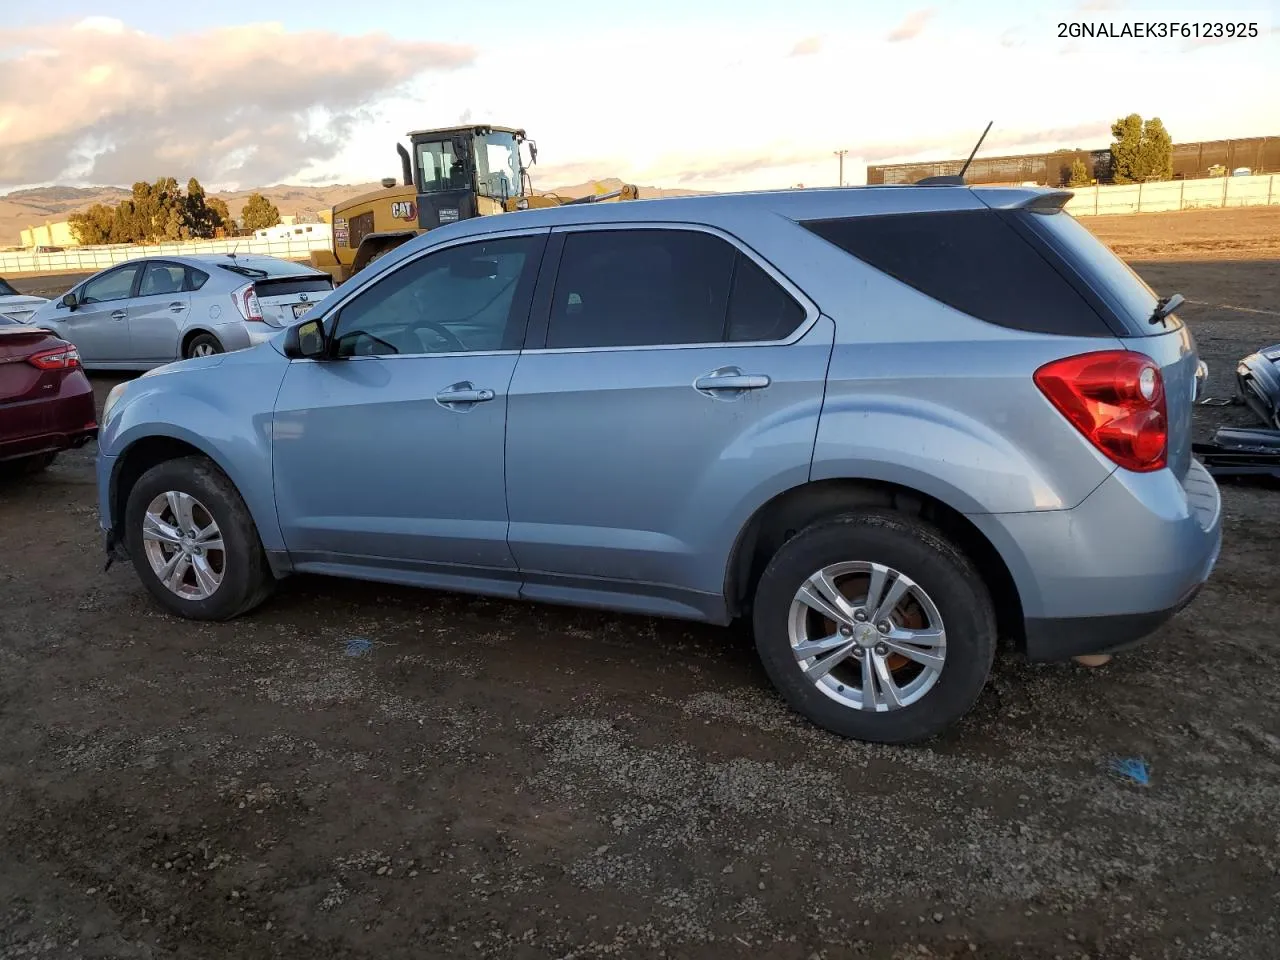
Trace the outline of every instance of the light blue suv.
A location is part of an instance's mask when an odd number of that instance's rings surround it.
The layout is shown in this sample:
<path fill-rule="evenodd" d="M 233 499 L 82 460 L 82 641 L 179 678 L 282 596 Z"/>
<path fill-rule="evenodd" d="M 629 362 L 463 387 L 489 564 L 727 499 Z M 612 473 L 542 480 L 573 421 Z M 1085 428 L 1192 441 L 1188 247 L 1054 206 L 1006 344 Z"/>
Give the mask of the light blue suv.
<path fill-rule="evenodd" d="M 111 391 L 101 424 L 98 484 L 108 555 L 128 557 L 157 601 L 186 618 L 223 620 L 249 611 L 288 573 L 315 573 L 726 624 L 748 618 L 767 672 L 786 701 L 816 724 L 850 738 L 910 742 L 936 735 L 966 714 L 983 690 L 1000 636 L 1040 661 L 1119 649 L 1141 639 L 1190 601 L 1214 566 L 1222 537 L 1218 487 L 1191 454 L 1191 413 L 1203 371 L 1190 333 L 1173 310 L 1063 209 L 1067 191 L 923 185 L 710 196 L 535 210 L 450 224 L 411 241 L 344 284 L 305 320 L 256 348 L 169 364 Z"/>

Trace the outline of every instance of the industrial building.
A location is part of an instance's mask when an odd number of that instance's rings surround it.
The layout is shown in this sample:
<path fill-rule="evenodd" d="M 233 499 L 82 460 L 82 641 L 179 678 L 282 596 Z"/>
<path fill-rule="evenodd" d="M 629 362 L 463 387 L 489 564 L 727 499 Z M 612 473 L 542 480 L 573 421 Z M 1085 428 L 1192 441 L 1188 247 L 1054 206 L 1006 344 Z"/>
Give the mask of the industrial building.
<path fill-rule="evenodd" d="M 1091 181 L 1106 184 L 1112 182 L 1110 148 L 1090 150 L 1059 150 L 1054 152 L 997 157 L 975 157 L 965 174 L 966 182 L 973 184 L 1017 184 L 1030 183 L 1060 187 L 1068 183 L 1072 165 L 1078 159 L 1083 161 Z M 1246 170 L 1253 174 L 1280 172 L 1280 136 L 1178 143 L 1173 144 L 1173 179 L 1194 179 Z M 867 166 L 867 184 L 909 184 L 930 176 L 958 174 L 964 162 L 964 157 L 956 159 Z"/>

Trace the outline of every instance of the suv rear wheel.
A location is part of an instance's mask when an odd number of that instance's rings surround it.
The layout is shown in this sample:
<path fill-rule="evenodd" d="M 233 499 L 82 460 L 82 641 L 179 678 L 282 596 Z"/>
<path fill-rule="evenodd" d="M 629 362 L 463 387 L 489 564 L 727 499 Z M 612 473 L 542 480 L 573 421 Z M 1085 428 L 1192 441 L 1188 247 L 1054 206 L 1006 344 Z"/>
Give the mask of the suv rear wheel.
<path fill-rule="evenodd" d="M 786 542 L 771 559 L 759 582 L 753 607 L 753 624 L 758 652 L 768 675 L 789 705 L 817 725 L 848 738 L 882 743 L 914 743 L 939 734 L 966 714 L 978 700 L 991 670 L 997 641 L 996 619 L 988 591 L 970 560 L 935 528 L 921 520 L 889 510 L 870 510 L 816 522 Z"/>
<path fill-rule="evenodd" d="M 227 620 L 248 611 L 266 599 L 275 584 L 255 527 L 246 505 L 229 479 L 207 458 L 194 456 L 162 462 L 144 473 L 129 492 L 124 516 L 126 545 L 136 571 L 151 594 L 170 611 L 186 618 L 204 620 Z"/>

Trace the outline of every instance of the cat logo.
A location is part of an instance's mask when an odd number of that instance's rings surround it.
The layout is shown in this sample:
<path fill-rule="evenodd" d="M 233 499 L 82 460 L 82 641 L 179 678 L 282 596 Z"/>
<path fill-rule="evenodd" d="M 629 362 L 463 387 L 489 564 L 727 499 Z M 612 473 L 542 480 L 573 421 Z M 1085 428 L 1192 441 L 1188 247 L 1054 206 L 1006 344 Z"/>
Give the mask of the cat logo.
<path fill-rule="evenodd" d="M 397 219 L 408 221 L 415 221 L 417 217 L 416 204 L 411 200 L 393 202 L 391 208 L 392 216 Z"/>

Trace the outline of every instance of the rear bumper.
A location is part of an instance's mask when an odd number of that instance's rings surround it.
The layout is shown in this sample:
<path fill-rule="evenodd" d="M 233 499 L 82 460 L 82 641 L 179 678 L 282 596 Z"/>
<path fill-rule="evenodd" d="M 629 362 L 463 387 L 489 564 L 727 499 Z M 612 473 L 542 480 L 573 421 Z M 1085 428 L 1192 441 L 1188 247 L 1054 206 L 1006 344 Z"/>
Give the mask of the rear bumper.
<path fill-rule="evenodd" d="M 51 432 L 10 441 L 0 442 L 0 461 L 19 459 L 51 453 L 55 453 L 84 446 L 97 435 L 97 426 L 78 429 L 70 432 Z"/>
<path fill-rule="evenodd" d="M 1199 461 L 1194 461 L 1184 482 L 1179 483 L 1170 471 L 1142 475 L 1118 470 L 1074 510 L 970 517 L 1003 555 L 1018 589 L 1025 623 L 1025 652 L 1032 661 L 1058 660 L 1084 654 L 1118 651 L 1142 641 L 1192 601 L 1215 567 L 1222 542 L 1221 498 L 1215 481 Z"/>
<path fill-rule="evenodd" d="M 28 406 L 39 404 L 43 409 L 40 429 L 23 435 L 0 438 L 0 461 L 36 456 L 81 447 L 97 435 L 96 408 L 91 384 L 81 371 L 72 371 L 64 379 L 57 395 L 30 402 Z"/>

